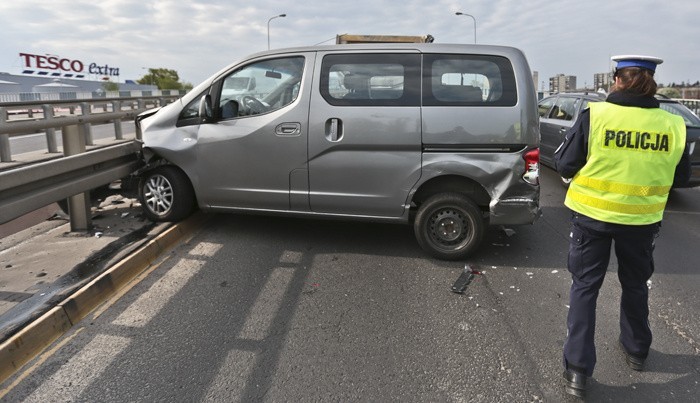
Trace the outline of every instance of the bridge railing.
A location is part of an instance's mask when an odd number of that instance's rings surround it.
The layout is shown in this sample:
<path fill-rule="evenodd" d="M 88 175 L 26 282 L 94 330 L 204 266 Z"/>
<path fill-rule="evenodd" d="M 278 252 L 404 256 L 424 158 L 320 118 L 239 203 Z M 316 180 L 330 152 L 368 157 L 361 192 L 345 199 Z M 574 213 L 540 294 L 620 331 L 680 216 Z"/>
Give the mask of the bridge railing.
<path fill-rule="evenodd" d="M 51 160 L 12 166 L 0 170 L 0 224 L 6 222 L 51 203 L 68 198 L 72 230 L 85 230 L 90 227 L 89 206 L 89 191 L 129 175 L 138 167 L 137 154 L 139 143 L 134 140 L 124 140 L 120 124 L 124 120 L 132 120 L 142 111 L 164 105 L 177 99 L 179 96 L 157 96 L 130 98 L 109 98 L 74 101 L 37 101 L 0 104 L 0 162 L 11 162 L 13 158 L 9 138 L 44 131 L 46 135 L 46 148 L 49 153 L 58 153 L 56 130 L 61 129 L 63 148 L 62 153 Z M 86 146 L 94 145 L 91 133 L 91 125 L 113 123 L 116 144 L 101 148 L 87 150 Z"/>
<path fill-rule="evenodd" d="M 700 115 L 700 100 L 696 99 L 673 99 L 683 104 L 696 114 L 696 115 Z"/>
<path fill-rule="evenodd" d="M 69 125 L 78 124 L 85 133 L 87 146 L 94 145 L 91 128 L 92 124 L 101 124 L 110 122 L 114 124 L 115 141 L 123 139 L 121 122 L 125 120 L 131 120 L 142 111 L 164 105 L 177 99 L 180 95 L 162 95 L 126 98 L 107 98 L 83 100 L 43 101 L 0 103 L 0 162 L 12 162 L 12 153 L 9 138 L 44 131 L 46 140 L 46 152 L 51 153 L 59 153 L 56 138 L 56 129 Z"/>

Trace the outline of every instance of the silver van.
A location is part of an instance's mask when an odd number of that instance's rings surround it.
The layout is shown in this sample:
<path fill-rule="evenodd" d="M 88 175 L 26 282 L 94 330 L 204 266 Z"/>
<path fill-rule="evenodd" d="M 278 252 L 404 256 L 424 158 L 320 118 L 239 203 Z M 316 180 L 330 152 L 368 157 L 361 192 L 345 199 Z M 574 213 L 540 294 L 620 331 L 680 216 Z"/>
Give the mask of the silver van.
<path fill-rule="evenodd" d="M 284 49 L 255 54 L 218 72 L 179 100 L 155 112 L 146 112 L 135 119 L 142 143 L 144 166 L 140 171 L 139 194 L 146 216 L 155 221 L 177 221 L 189 215 L 195 207 L 210 211 L 243 212 L 411 223 L 420 246 L 437 258 L 451 260 L 464 258 L 479 246 L 487 225 L 531 224 L 539 217 L 539 135 L 537 102 L 531 72 L 522 52 L 511 47 L 434 44 L 337 45 Z"/>

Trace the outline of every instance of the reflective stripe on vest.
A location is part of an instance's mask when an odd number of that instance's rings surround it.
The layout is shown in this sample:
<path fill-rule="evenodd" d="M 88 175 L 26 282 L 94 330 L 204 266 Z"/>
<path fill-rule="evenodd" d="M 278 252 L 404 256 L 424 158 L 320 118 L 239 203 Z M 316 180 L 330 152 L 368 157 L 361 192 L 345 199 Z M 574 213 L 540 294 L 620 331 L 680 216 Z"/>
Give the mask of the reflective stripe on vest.
<path fill-rule="evenodd" d="M 579 184 L 586 187 L 603 191 L 632 196 L 641 196 L 664 195 L 669 193 L 671 186 L 640 186 L 601 180 L 583 176 L 579 176 L 577 179 Z"/>
<path fill-rule="evenodd" d="M 685 147 L 685 124 L 682 118 L 657 108 L 647 108 L 625 107 L 605 102 L 589 104 L 591 118 L 587 163 L 574 178 L 567 193 L 565 204 L 575 211 L 601 221 L 632 225 L 650 224 L 661 220 L 673 179 L 676 167 Z"/>

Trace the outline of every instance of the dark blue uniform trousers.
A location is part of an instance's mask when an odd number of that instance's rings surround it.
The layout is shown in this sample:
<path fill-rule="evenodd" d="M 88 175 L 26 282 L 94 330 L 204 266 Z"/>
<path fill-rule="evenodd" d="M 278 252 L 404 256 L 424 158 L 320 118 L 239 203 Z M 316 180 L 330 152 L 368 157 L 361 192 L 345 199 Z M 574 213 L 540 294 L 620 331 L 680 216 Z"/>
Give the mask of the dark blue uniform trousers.
<path fill-rule="evenodd" d="M 568 262 L 568 268 L 572 277 L 572 284 L 570 292 L 570 307 L 567 320 L 568 333 L 564 348 L 564 367 L 591 377 L 596 361 L 596 351 L 594 343 L 597 298 L 609 264 L 611 246 L 613 239 L 618 263 L 618 276 L 622 290 L 620 312 L 620 341 L 627 352 L 646 359 L 653 338 L 648 323 L 648 291 L 647 282 L 654 270 L 653 255 L 654 241 L 659 231 L 660 223 L 639 226 L 623 225 L 602 222 L 574 212 L 572 216 Z"/>

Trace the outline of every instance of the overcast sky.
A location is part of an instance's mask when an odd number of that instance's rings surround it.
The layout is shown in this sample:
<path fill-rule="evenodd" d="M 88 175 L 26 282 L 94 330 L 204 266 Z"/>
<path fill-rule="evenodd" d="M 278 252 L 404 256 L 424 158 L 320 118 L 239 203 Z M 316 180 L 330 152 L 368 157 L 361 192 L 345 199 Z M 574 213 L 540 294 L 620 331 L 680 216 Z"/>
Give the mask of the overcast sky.
<path fill-rule="evenodd" d="M 476 38 L 478 43 L 512 46 L 524 50 L 532 70 L 539 72 L 539 85 L 558 73 L 577 76 L 578 86 L 592 86 L 593 73 L 608 71 L 610 55 L 620 54 L 642 54 L 660 57 L 666 62 L 657 70 L 656 80 L 662 84 L 700 81 L 700 1 L 694 0 L 616 0 L 558 0 L 475 0 L 471 1 L 431 0 L 305 0 L 285 1 L 263 0 L 192 0 L 184 1 L 162 0 L 1 0 L 0 8 L 0 72 L 20 73 L 23 65 L 19 53 L 47 54 L 120 68 L 120 80 L 141 78 L 146 72 L 142 67 L 162 67 L 177 70 L 182 81 L 197 84 L 221 68 L 247 55 L 267 48 L 267 24 L 270 17 L 286 12 L 287 17 L 274 19 L 270 24 L 271 48 L 313 45 L 321 42 L 332 44 L 336 34 L 433 35 L 439 43 L 474 43 L 474 24 L 470 17 L 454 15 L 459 10 L 476 18 Z"/>

